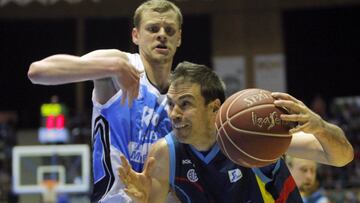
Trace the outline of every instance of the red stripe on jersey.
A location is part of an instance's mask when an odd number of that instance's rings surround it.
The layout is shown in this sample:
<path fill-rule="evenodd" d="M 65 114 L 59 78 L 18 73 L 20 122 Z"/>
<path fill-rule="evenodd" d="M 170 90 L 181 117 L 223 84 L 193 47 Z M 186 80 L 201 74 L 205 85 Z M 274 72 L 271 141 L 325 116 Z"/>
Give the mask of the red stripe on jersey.
<path fill-rule="evenodd" d="M 287 200 L 290 193 L 293 192 L 296 187 L 295 181 L 294 180 L 292 176 L 289 176 L 284 183 L 283 188 L 281 191 L 281 192 L 278 199 L 276 199 L 275 203 L 285 203 Z"/>
<path fill-rule="evenodd" d="M 195 182 L 190 182 L 188 179 L 180 177 L 175 177 L 175 180 L 182 181 L 180 182 L 185 182 L 195 186 L 200 192 L 204 192 L 204 190 L 201 185 L 200 185 Z"/>

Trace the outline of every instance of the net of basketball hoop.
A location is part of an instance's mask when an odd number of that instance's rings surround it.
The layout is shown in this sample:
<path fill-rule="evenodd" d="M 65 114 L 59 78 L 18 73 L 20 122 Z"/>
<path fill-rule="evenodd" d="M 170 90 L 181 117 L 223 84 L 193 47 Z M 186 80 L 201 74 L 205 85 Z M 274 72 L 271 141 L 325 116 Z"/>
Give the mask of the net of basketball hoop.
<path fill-rule="evenodd" d="M 56 203 L 57 201 L 57 193 L 56 188 L 58 184 L 59 183 L 55 180 L 48 179 L 50 180 L 44 180 L 42 183 L 43 188 L 44 186 L 44 190 L 42 194 L 42 202 L 45 203 Z"/>

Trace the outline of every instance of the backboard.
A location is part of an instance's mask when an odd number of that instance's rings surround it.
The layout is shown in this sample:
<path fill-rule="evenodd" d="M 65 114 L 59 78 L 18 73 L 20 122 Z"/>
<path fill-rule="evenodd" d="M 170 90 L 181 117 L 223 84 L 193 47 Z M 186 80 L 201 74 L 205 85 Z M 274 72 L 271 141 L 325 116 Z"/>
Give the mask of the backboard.
<path fill-rule="evenodd" d="M 12 163 L 13 177 L 12 175 L 13 187 L 13 191 L 18 194 L 29 193 L 42 193 L 46 191 L 46 189 L 43 183 L 47 180 L 53 180 L 57 181 L 56 192 L 68 193 L 83 192 L 88 192 L 90 180 L 90 154 L 88 145 L 41 145 L 37 146 L 17 146 L 13 148 Z"/>

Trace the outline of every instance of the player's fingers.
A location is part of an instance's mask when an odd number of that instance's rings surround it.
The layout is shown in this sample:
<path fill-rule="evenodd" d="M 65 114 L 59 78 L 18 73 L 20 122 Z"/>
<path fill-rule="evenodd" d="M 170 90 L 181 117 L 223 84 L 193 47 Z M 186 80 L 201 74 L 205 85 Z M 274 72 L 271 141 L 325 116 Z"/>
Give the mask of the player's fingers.
<path fill-rule="evenodd" d="M 141 199 L 143 198 L 143 193 L 142 193 L 138 191 L 134 191 L 133 194 L 136 198 Z"/>
<path fill-rule="evenodd" d="M 118 171 L 118 175 L 121 180 L 125 183 L 126 181 L 126 176 L 123 168 L 119 168 Z"/>
<path fill-rule="evenodd" d="M 120 173 L 121 171 L 121 175 L 124 175 L 124 179 L 127 181 L 136 180 L 138 175 L 136 172 L 132 171 L 130 164 L 129 164 L 127 159 L 122 155 L 120 155 L 122 167 L 121 165 L 119 168 Z"/>
<path fill-rule="evenodd" d="M 131 197 L 136 197 L 133 190 L 126 188 L 125 187 L 124 192 Z"/>
<path fill-rule="evenodd" d="M 121 154 L 120 156 L 121 162 L 122 167 L 126 170 L 129 170 L 130 168 L 129 162 L 128 161 L 125 157 L 125 156 Z"/>
<path fill-rule="evenodd" d="M 300 123 L 304 123 L 308 121 L 309 120 L 309 116 L 305 114 L 292 114 L 286 115 L 288 114 L 283 114 L 280 116 L 281 120 L 286 121 L 296 122 Z"/>
<path fill-rule="evenodd" d="M 132 91 L 128 91 L 127 94 L 129 95 L 127 95 L 129 107 L 131 108 L 133 103 L 133 97 L 132 93 L 133 95 Z"/>
<path fill-rule="evenodd" d="M 277 106 L 285 109 L 290 113 L 306 113 L 306 110 L 303 105 L 296 103 L 292 101 L 286 100 L 275 100 L 274 102 L 275 106 Z"/>
<path fill-rule="evenodd" d="M 139 90 L 139 81 L 137 81 L 137 82 L 134 86 L 129 93 L 129 97 L 131 101 L 131 103 L 133 103 L 135 99 L 136 100 L 138 98 Z"/>
<path fill-rule="evenodd" d="M 135 86 L 134 87 L 132 92 L 133 94 L 133 98 L 136 99 L 137 98 L 140 91 L 140 83 L 139 79 L 138 79 Z"/>
<path fill-rule="evenodd" d="M 130 192 L 129 189 L 125 188 L 124 191 L 127 195 L 132 196 L 131 190 Z"/>
<path fill-rule="evenodd" d="M 296 127 L 289 130 L 290 134 L 293 134 L 300 131 L 304 131 L 304 129 L 308 127 L 310 124 L 309 123 L 305 123 L 301 125 L 297 125 Z"/>
<path fill-rule="evenodd" d="M 126 186 L 128 186 L 128 182 L 127 175 L 124 168 L 121 166 L 118 168 L 118 175 L 120 179 L 124 184 Z"/>
<path fill-rule="evenodd" d="M 134 78 L 134 81 L 132 86 L 127 90 L 127 95 L 130 108 L 131 107 L 134 100 L 138 97 L 139 91 L 139 78 Z"/>
<path fill-rule="evenodd" d="M 141 74 L 145 71 L 143 70 L 139 70 L 135 68 L 133 68 L 135 75 L 137 75 L 140 79 L 140 74 Z"/>
<path fill-rule="evenodd" d="M 295 102 L 296 103 L 303 104 L 303 102 L 290 95 L 286 93 L 278 92 L 272 92 L 271 94 L 275 99 L 290 100 Z"/>
<path fill-rule="evenodd" d="M 127 97 L 127 90 L 124 90 L 123 88 L 121 103 L 121 105 L 124 105 L 126 101 Z"/>
<path fill-rule="evenodd" d="M 130 196 L 137 197 L 135 198 L 142 199 L 144 195 L 144 194 L 136 189 L 137 188 L 130 187 L 132 188 L 125 188 L 124 191 Z"/>
<path fill-rule="evenodd" d="M 139 178 L 139 174 L 133 171 L 129 171 L 129 173 L 127 175 L 127 179 L 133 181 L 133 182 L 138 180 Z"/>
<path fill-rule="evenodd" d="M 289 97 L 291 96 L 285 93 L 279 92 L 272 92 L 271 95 L 273 97 L 276 99 L 284 99 L 288 100 L 292 98 Z"/>
<path fill-rule="evenodd" d="M 135 80 L 136 81 L 139 81 L 140 77 L 140 72 L 138 70 L 134 69 L 132 69 L 132 71 L 128 76 L 129 81 L 133 82 L 130 84 L 133 84 Z"/>

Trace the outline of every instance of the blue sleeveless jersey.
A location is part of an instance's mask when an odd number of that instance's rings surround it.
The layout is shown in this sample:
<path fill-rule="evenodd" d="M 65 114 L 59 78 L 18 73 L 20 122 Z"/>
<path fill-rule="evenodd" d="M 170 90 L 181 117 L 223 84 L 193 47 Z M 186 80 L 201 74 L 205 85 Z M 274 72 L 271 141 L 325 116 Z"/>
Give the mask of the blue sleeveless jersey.
<path fill-rule="evenodd" d="M 302 203 L 301 196 L 284 162 L 281 158 L 276 164 L 273 171 L 273 179 L 267 178 L 259 168 L 246 168 L 238 165 L 232 162 L 224 156 L 216 144 L 205 156 L 190 145 L 178 143 L 175 137 L 172 133 L 165 137 L 167 143 L 169 148 L 170 166 L 170 185 L 179 200 L 183 203 L 264 203 L 273 202 Z"/>
<path fill-rule="evenodd" d="M 94 106 L 93 110 L 92 127 L 93 134 L 92 138 L 93 148 L 93 173 L 94 185 L 92 199 L 93 202 L 116 202 L 114 201 L 106 201 L 113 196 L 124 196 L 118 197 L 117 201 L 124 202 L 128 202 L 129 200 L 123 190 L 124 186 L 119 179 L 117 174 L 117 170 L 121 163 L 119 154 L 123 154 L 129 161 L 132 167 L 136 171 L 141 172 L 151 144 L 167 134 L 171 131 L 171 123 L 168 117 L 166 95 L 159 92 L 147 79 L 145 72 L 140 75 L 140 89 L 138 98 L 133 103 L 131 109 L 127 104 L 121 105 L 122 92 L 121 90 L 102 106 L 93 99 Z M 129 60 L 138 70 L 144 71 L 143 65 L 138 54 L 128 54 Z"/>

